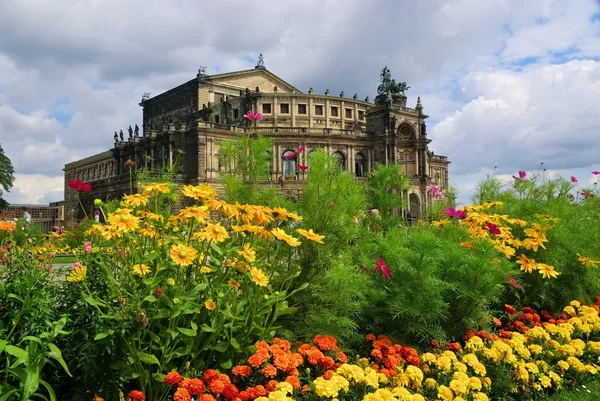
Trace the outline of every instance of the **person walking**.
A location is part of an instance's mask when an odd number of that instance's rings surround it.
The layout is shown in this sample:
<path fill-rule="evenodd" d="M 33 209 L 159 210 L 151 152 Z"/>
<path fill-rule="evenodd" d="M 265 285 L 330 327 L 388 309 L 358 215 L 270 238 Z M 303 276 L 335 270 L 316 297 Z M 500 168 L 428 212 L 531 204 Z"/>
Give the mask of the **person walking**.
<path fill-rule="evenodd" d="M 24 223 L 23 227 L 25 230 L 29 230 L 32 219 L 31 215 L 28 212 L 26 207 L 24 207 L 22 208 Z"/>

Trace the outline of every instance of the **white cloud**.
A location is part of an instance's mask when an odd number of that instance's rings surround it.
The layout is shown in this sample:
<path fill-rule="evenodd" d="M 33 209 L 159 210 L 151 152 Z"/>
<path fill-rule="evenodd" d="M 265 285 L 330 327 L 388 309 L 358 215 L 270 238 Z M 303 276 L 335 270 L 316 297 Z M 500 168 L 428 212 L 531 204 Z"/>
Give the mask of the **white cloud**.
<path fill-rule="evenodd" d="M 600 122 L 593 107 L 598 95 L 600 44 L 600 22 L 592 18 L 600 9 L 596 0 L 561 1 L 481 0 L 383 0 L 368 2 L 342 0 L 287 2 L 267 2 L 261 8 L 246 2 L 230 0 L 201 5 L 193 0 L 151 3 L 142 0 L 87 2 L 63 0 L 60 5 L 32 0 L 0 2 L 0 141 L 22 177 L 58 177 L 65 163 L 112 147 L 112 132 L 141 122 L 141 110 L 137 104 L 143 92 L 160 93 L 193 78 L 199 65 L 207 65 L 210 73 L 251 67 L 258 52 L 264 53 L 267 68 L 305 91 L 312 86 L 317 94 L 329 90 L 374 97 L 379 71 L 386 64 L 396 79 L 409 82 L 409 105 L 420 95 L 431 119 L 432 149 L 438 154 L 447 154 L 452 159 L 451 178 L 468 195 L 487 169 L 498 165 L 498 174 L 509 174 L 543 161 L 557 169 L 580 168 L 597 161 L 598 143 L 594 133 Z M 37 187 L 23 183 L 17 192 L 24 199 L 38 199 Z M 524 59 L 537 61 L 524 66 L 517 64 Z M 589 59 L 563 63 L 563 59 Z"/>
<path fill-rule="evenodd" d="M 38 174 L 15 174 L 15 181 L 14 186 L 9 193 L 5 194 L 5 199 L 11 203 L 20 204 L 31 204 L 46 203 L 61 200 L 64 190 L 64 178 L 61 176 L 49 176 Z"/>

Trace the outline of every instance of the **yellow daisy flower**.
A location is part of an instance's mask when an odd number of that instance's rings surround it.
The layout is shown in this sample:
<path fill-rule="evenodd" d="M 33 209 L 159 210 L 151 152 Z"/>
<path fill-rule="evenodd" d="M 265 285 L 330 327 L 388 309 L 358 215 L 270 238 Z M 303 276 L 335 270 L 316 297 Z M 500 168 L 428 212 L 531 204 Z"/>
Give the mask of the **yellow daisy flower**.
<path fill-rule="evenodd" d="M 190 185 L 186 185 L 182 187 L 181 193 L 185 196 L 198 200 L 203 199 L 213 198 L 217 195 L 216 191 L 212 186 L 208 185 L 200 185 L 196 186 Z"/>
<path fill-rule="evenodd" d="M 282 241 L 285 241 L 289 246 L 294 247 L 301 245 L 301 242 L 296 239 L 288 234 L 283 230 L 279 228 L 276 228 L 271 230 L 271 232 L 275 238 L 276 238 Z"/>
<path fill-rule="evenodd" d="M 207 309 L 211 311 L 215 309 L 216 307 L 216 303 L 210 298 L 206 300 L 204 304 Z"/>
<path fill-rule="evenodd" d="M 123 199 L 129 206 L 133 207 L 137 207 L 144 206 L 148 203 L 148 199 L 146 196 L 139 194 L 133 194 L 131 195 L 124 195 Z"/>
<path fill-rule="evenodd" d="M 265 287 L 268 285 L 269 281 L 268 277 L 266 275 L 263 271 L 257 268 L 253 267 L 251 270 L 250 275 L 251 273 L 252 280 L 256 285 L 260 286 Z"/>
<path fill-rule="evenodd" d="M 128 232 L 136 229 L 139 225 L 139 218 L 135 217 L 130 213 L 129 209 L 118 209 L 114 213 L 110 213 L 108 217 L 108 223 L 115 228 L 120 231 L 124 232 Z"/>
<path fill-rule="evenodd" d="M 170 253 L 171 258 L 177 265 L 182 266 L 187 266 L 193 263 L 197 255 L 197 251 L 194 248 L 181 244 L 171 246 Z"/>
<path fill-rule="evenodd" d="M 147 196 L 155 196 L 161 193 L 166 194 L 170 193 L 170 189 L 169 188 L 166 184 L 159 183 L 156 183 L 152 184 L 146 185 L 142 187 L 142 195 Z"/>
<path fill-rule="evenodd" d="M 252 247 L 251 249 L 250 244 L 246 243 L 245 242 L 243 249 L 239 251 L 238 250 L 238 254 L 245 258 L 248 262 L 255 262 L 256 258 L 256 252 Z"/>
<path fill-rule="evenodd" d="M 214 224 L 208 224 L 204 229 L 202 233 L 204 234 L 206 239 L 219 243 L 224 241 L 230 237 L 226 229 L 219 223 Z"/>
<path fill-rule="evenodd" d="M 74 267 L 73 269 L 67 277 L 67 281 L 75 283 L 76 282 L 81 282 L 85 280 L 87 274 L 87 270 L 86 266 L 80 265 L 78 262 Z"/>
<path fill-rule="evenodd" d="M 150 269 L 147 265 L 143 264 L 135 264 L 132 268 L 133 272 L 141 276 L 143 276 L 149 273 L 150 273 Z"/>
<path fill-rule="evenodd" d="M 323 244 L 323 238 L 325 238 L 325 236 L 314 233 L 312 229 L 307 230 L 301 229 L 297 229 L 296 231 L 303 236 L 308 239 L 318 243 Z"/>

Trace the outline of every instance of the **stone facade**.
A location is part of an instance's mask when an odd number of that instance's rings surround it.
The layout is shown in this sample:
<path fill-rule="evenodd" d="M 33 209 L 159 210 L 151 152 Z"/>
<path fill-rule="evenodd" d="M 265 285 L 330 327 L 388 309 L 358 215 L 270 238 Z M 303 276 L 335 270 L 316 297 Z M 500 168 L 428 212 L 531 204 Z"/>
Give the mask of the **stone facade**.
<path fill-rule="evenodd" d="M 206 183 L 218 185 L 220 172 L 225 168 L 219 162 L 219 143 L 224 140 L 231 140 L 248 132 L 249 124 L 242 116 L 249 110 L 262 113 L 264 118 L 257 125 L 258 130 L 273 141 L 271 181 L 264 184 L 278 186 L 281 191 L 291 196 L 298 196 L 308 173 L 298 170 L 297 164 L 307 165 L 310 151 L 320 148 L 337 157 L 342 168 L 362 179 L 378 164 L 399 163 L 412 183 L 411 189 L 404 194 L 410 202 L 409 214 L 419 218 L 432 198 L 427 194 L 428 185 L 438 185 L 444 189 L 448 187 L 448 161 L 446 157 L 435 155 L 430 151 L 425 122 L 426 117 L 419 99 L 415 108 L 409 108 L 403 95 L 379 95 L 374 102 L 344 95 L 332 96 L 328 90 L 322 95 L 313 93 L 312 88 L 305 94 L 262 67 L 255 69 L 209 76 L 199 72 L 196 78 L 155 97 L 142 100 L 143 115 L 142 134 L 115 141 L 114 149 L 65 165 L 65 204 L 67 210 L 72 210 L 79 203 L 78 195 L 67 186 L 67 181 L 79 178 L 85 182 L 91 182 L 94 189 L 91 194 L 81 194 L 84 207 L 92 213 L 94 198 L 116 198 L 129 190 L 129 174 L 123 165 L 128 159 L 135 161 L 136 167 L 161 168 L 172 166 L 176 159 L 182 168 L 177 180 L 189 184 Z M 291 161 L 284 160 L 284 153 L 297 149 L 301 145 L 306 145 L 306 151 Z M 280 176 L 286 177 L 282 188 L 279 181 Z"/>

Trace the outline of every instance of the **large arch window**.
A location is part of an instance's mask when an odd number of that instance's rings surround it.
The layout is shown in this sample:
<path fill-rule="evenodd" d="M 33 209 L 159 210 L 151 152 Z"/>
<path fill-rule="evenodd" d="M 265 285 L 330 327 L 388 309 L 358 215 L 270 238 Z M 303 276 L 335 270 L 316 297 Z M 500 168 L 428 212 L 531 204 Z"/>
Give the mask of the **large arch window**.
<path fill-rule="evenodd" d="M 289 150 L 283 153 L 283 174 L 285 177 L 294 176 L 296 175 L 297 163 L 297 155 L 292 151 Z"/>
<path fill-rule="evenodd" d="M 345 158 L 344 154 L 338 151 L 333 154 L 333 157 L 336 158 L 338 167 L 339 170 L 341 171 L 345 170 Z"/>
<path fill-rule="evenodd" d="M 355 173 L 357 177 L 365 177 L 366 173 L 366 160 L 363 154 L 358 152 L 355 156 Z"/>

